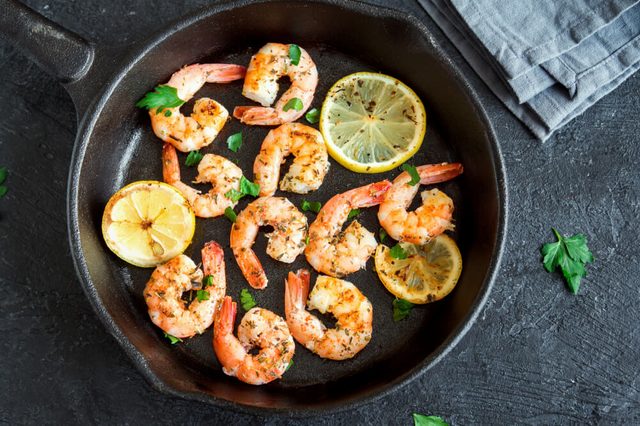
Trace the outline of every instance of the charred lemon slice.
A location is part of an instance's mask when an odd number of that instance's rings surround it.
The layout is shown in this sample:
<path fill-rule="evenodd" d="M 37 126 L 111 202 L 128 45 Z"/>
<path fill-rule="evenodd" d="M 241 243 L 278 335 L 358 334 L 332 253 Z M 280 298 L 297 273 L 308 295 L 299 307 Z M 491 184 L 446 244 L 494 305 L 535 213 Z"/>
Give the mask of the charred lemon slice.
<path fill-rule="evenodd" d="M 139 181 L 130 184 L 121 189 L 112 196 L 105 208 L 102 221 L 102 229 L 103 237 L 107 245 L 118 257 L 131 264 L 142 267 L 152 267 L 165 262 L 182 253 L 191 242 L 195 229 L 195 216 L 188 202 L 178 190 L 167 184 L 156 181 Z"/>
<path fill-rule="evenodd" d="M 406 243 L 400 243 L 401 250 L 393 250 L 403 254 L 392 253 L 392 249 L 382 244 L 378 245 L 375 255 L 375 265 L 378 276 L 386 288 L 395 296 L 415 304 L 424 304 L 442 299 L 452 291 L 458 281 L 462 268 L 462 261 L 460 252 L 454 240 L 444 234 L 439 236 L 422 246 Z"/>
<path fill-rule="evenodd" d="M 358 72 L 340 79 L 329 91 L 323 103 L 320 118 L 320 129 L 326 143 L 329 154 L 342 165 L 352 171 L 363 173 L 376 173 L 391 170 L 411 157 L 421 147 L 426 129 L 426 113 L 422 102 L 413 90 L 395 78 L 383 74 L 367 72 Z"/>

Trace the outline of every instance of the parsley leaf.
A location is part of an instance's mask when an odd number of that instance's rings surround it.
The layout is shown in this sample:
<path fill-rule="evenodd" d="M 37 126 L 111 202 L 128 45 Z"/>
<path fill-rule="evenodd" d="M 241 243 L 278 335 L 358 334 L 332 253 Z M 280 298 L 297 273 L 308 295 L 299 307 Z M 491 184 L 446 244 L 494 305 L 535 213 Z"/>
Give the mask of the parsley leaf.
<path fill-rule="evenodd" d="M 259 195 L 260 186 L 250 181 L 243 176 L 242 176 L 240 180 L 240 190 L 231 189 L 225 193 L 225 197 L 235 202 L 239 201 L 242 198 L 246 195 L 250 195 L 255 197 Z"/>
<path fill-rule="evenodd" d="M 0 184 L 4 183 L 6 179 L 8 173 L 6 167 L 0 167 Z M 0 185 L 0 198 L 1 198 L 7 193 L 8 189 L 5 185 Z"/>
<path fill-rule="evenodd" d="M 390 255 L 392 258 L 399 259 L 406 259 L 408 256 L 407 252 L 404 249 L 400 244 L 401 243 L 397 243 L 394 247 L 392 247 L 390 251 Z"/>
<path fill-rule="evenodd" d="M 302 100 L 296 97 L 291 99 L 284 105 L 283 110 L 285 113 L 289 110 L 293 109 L 297 111 L 301 111 L 303 109 L 303 105 Z"/>
<path fill-rule="evenodd" d="M 155 87 L 154 91 L 146 93 L 144 97 L 136 103 L 137 108 L 150 109 L 157 108 L 156 113 L 157 114 L 168 108 L 173 108 L 178 107 L 185 103 L 185 102 L 178 97 L 177 89 L 171 86 L 165 85 L 160 85 Z"/>
<path fill-rule="evenodd" d="M 231 207 L 227 207 L 224 212 L 225 217 L 231 221 L 231 222 L 235 222 L 237 218 L 237 216 L 233 209 Z"/>
<path fill-rule="evenodd" d="M 203 280 L 203 287 L 205 288 L 213 285 L 213 276 L 211 275 L 206 275 Z"/>
<path fill-rule="evenodd" d="M 255 197 L 259 195 L 260 189 L 260 185 L 248 180 L 243 176 L 242 175 L 240 182 L 240 190 L 243 194 L 248 195 L 254 196 Z"/>
<path fill-rule="evenodd" d="M 245 311 L 247 311 L 256 306 L 256 303 L 251 294 L 247 289 L 242 289 L 240 293 L 240 301 L 242 306 Z"/>
<path fill-rule="evenodd" d="M 164 333 L 164 338 L 165 336 L 169 340 L 172 345 L 174 345 L 179 342 L 183 342 L 183 340 L 179 338 L 165 332 Z"/>
<path fill-rule="evenodd" d="M 294 361 L 295 360 L 291 359 L 285 370 L 286 373 L 291 367 L 292 365 L 293 367 L 294 362 Z"/>
<path fill-rule="evenodd" d="M 316 108 L 314 108 L 310 110 L 305 114 L 305 118 L 310 124 L 314 124 L 318 122 L 320 115 L 320 111 Z"/>
<path fill-rule="evenodd" d="M 350 220 L 358 216 L 361 212 L 361 210 L 359 209 L 352 209 L 349 213 L 347 219 L 348 220 Z"/>
<path fill-rule="evenodd" d="M 410 175 L 411 179 L 408 183 L 408 185 L 414 186 L 420 182 L 420 177 L 416 167 L 412 165 L 404 163 L 401 167 L 402 170 L 407 172 Z"/>
<path fill-rule="evenodd" d="M 185 165 L 189 167 L 191 167 L 197 165 L 202 159 L 203 158 L 203 154 L 196 150 L 197 151 L 190 151 L 185 161 Z"/>
<path fill-rule="evenodd" d="M 242 145 L 242 132 L 238 132 L 228 137 L 227 140 L 228 149 L 229 149 L 234 152 L 237 152 Z"/>
<path fill-rule="evenodd" d="M 320 202 L 314 201 L 311 202 L 306 200 L 302 200 L 301 207 L 302 211 L 311 211 L 318 214 L 321 209 L 322 205 Z"/>
<path fill-rule="evenodd" d="M 307 235 L 305 239 L 305 245 L 309 245 L 310 239 L 311 238 Z"/>
<path fill-rule="evenodd" d="M 196 295 L 199 302 L 209 300 L 210 296 L 210 294 L 207 290 L 199 289 Z"/>
<path fill-rule="evenodd" d="M 384 228 L 380 228 L 379 231 L 379 236 L 380 242 L 383 242 L 386 238 L 388 234 Z"/>
<path fill-rule="evenodd" d="M 441 417 L 437 416 L 427 416 L 413 412 L 414 426 L 449 426 Z"/>
<path fill-rule="evenodd" d="M 557 242 L 544 244 L 541 249 L 541 253 L 543 256 L 543 265 L 548 272 L 552 272 L 559 267 L 567 283 L 570 290 L 573 294 L 577 293 L 579 288 L 581 279 L 586 276 L 585 265 L 594 261 L 593 256 L 588 247 L 585 236 L 581 234 L 577 234 L 567 238 L 563 237 L 554 227 L 552 229 L 558 241 Z"/>
<path fill-rule="evenodd" d="M 295 44 L 290 44 L 289 47 L 289 57 L 292 64 L 297 66 L 299 63 L 301 56 L 301 50 L 299 46 Z"/>
<path fill-rule="evenodd" d="M 397 322 L 407 317 L 410 313 L 413 307 L 412 303 L 405 300 L 396 298 L 392 301 L 393 309 L 393 321 Z"/>
<path fill-rule="evenodd" d="M 235 202 L 239 201 L 246 194 L 244 194 L 240 191 L 233 189 L 231 189 L 225 193 L 225 197 Z"/>

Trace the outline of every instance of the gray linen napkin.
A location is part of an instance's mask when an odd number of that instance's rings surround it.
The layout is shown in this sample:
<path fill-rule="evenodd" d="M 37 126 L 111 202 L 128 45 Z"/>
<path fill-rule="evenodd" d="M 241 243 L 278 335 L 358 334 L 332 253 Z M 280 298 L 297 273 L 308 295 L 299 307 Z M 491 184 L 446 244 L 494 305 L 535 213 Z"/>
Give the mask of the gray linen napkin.
<path fill-rule="evenodd" d="M 545 140 L 558 128 L 578 115 L 621 83 L 640 67 L 640 2 L 636 0 L 560 0 L 418 0 L 480 76 L 513 113 L 525 123 L 539 139 Z"/>

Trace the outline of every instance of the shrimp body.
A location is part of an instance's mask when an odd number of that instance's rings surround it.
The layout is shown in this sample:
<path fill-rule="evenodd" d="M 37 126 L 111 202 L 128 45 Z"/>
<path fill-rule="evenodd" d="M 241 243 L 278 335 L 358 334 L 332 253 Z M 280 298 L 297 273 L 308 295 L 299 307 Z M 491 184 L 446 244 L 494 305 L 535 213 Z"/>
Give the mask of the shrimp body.
<path fill-rule="evenodd" d="M 170 335 L 180 338 L 185 338 L 200 334 L 212 324 L 216 310 L 226 291 L 226 285 L 224 255 L 222 248 L 215 242 L 211 241 L 205 245 L 202 251 L 202 261 L 205 276 L 212 275 L 212 284 L 202 288 L 203 273 L 190 258 L 184 255 L 180 255 L 159 266 L 155 269 L 144 290 L 143 294 L 148 307 L 148 312 L 153 323 Z M 197 289 L 194 283 L 198 283 L 202 289 L 208 292 L 208 300 L 202 300 L 194 299 L 187 308 L 185 301 L 181 297 L 184 292 Z"/>
<path fill-rule="evenodd" d="M 281 164 L 285 162 L 285 158 L 291 154 L 295 157 L 289 170 L 280 183 L 280 190 L 303 194 L 319 189 L 329 168 L 328 155 L 322 134 L 317 130 L 305 125 L 297 123 L 286 123 L 270 131 L 262 143 L 261 150 L 254 162 L 254 170 L 255 180 L 260 186 L 260 196 L 272 196 L 277 189 Z"/>
<path fill-rule="evenodd" d="M 259 50 L 251 59 L 245 78 L 242 95 L 259 103 L 262 107 L 241 106 L 234 109 L 233 116 L 245 124 L 254 125 L 276 125 L 294 121 L 303 115 L 311 104 L 318 81 L 318 75 L 316 65 L 306 51 L 300 47 L 301 55 L 298 65 L 292 64 L 289 55 L 290 44 L 268 43 Z M 270 107 L 275 100 L 279 89 L 278 79 L 283 76 L 288 76 L 292 84 L 276 103 L 275 107 Z M 284 108 L 287 103 L 296 98 L 301 102 L 302 107 L 299 111 L 292 107 L 285 112 Z"/>
<path fill-rule="evenodd" d="M 233 334 L 233 330 L 237 306 L 228 295 L 224 299 L 215 319 L 213 338 L 213 348 L 225 374 L 236 377 L 243 382 L 254 385 L 265 384 L 282 377 L 288 366 L 295 352 L 295 344 L 285 320 L 271 311 L 259 308 L 253 308 L 244 315 L 239 326 L 237 339 Z M 248 352 L 255 347 L 260 348 L 256 355 L 252 355 Z"/>
<path fill-rule="evenodd" d="M 268 255 L 275 259 L 285 263 L 292 263 L 299 254 L 304 250 L 308 227 L 306 216 L 299 211 L 288 199 L 280 197 L 261 197 L 249 204 L 237 217 L 230 234 L 230 245 L 239 266 L 244 276 L 253 288 L 261 289 L 266 287 L 268 282 L 265 272 L 257 256 L 252 248 L 261 226 L 273 226 L 273 231 L 267 235 L 268 241 L 266 250 Z"/>
<path fill-rule="evenodd" d="M 419 185 L 409 185 L 410 175 L 405 171 L 395 178 L 392 186 L 385 195 L 378 212 L 378 220 L 390 237 L 396 240 L 421 245 L 447 230 L 451 230 L 455 227 L 451 222 L 454 208 L 453 201 L 444 193 L 436 189 L 422 192 L 422 205 L 413 212 L 406 211 L 419 189 Z M 443 182 L 454 178 L 464 172 L 461 163 L 443 163 L 434 165 L 425 165 L 417 167 L 421 185 Z"/>
<path fill-rule="evenodd" d="M 307 261 L 319 272 L 335 277 L 341 277 L 354 272 L 365 267 L 367 261 L 378 245 L 373 233 L 364 228 L 358 221 L 353 220 L 345 230 L 341 231 L 343 225 L 352 209 L 374 206 L 381 202 L 385 193 L 392 184 L 386 180 L 350 190 L 332 197 L 322 208 L 309 228 L 309 243 L 304 251 Z"/>
<path fill-rule="evenodd" d="M 351 358 L 363 349 L 371 340 L 373 313 L 372 304 L 352 283 L 339 279 L 320 275 L 309 296 L 309 286 L 310 276 L 308 271 L 301 269 L 296 273 L 290 272 L 285 284 L 285 311 L 287 322 L 295 340 L 302 344 L 307 348 L 321 357 L 334 360 L 342 360 Z M 324 314 L 328 312 L 334 315 L 337 321 L 335 328 L 329 329 L 315 316 L 306 310 L 307 294 L 309 297 L 307 305 L 309 310 L 315 309 Z"/>
<path fill-rule="evenodd" d="M 152 127 L 156 135 L 165 142 L 171 144 L 177 149 L 183 152 L 197 150 L 208 145 L 213 141 L 225 124 L 229 116 L 228 111 L 219 103 L 209 98 L 200 98 L 195 102 L 192 114 L 188 117 L 181 114 L 180 107 L 163 109 L 160 113 L 154 108 L 149 111 Z M 239 65 L 227 64 L 194 64 L 185 67 L 174 73 L 166 84 L 177 89 L 178 97 L 185 102 L 189 101 L 205 83 L 225 83 L 240 79 L 245 75 L 245 68 Z"/>
<path fill-rule="evenodd" d="M 209 218 L 222 215 L 227 207 L 233 208 L 237 203 L 224 195 L 232 189 L 239 190 L 240 182 L 243 172 L 237 165 L 224 157 L 212 154 L 205 154 L 198 165 L 198 174 L 194 183 L 212 183 L 212 189 L 204 194 L 181 181 L 179 164 L 175 148 L 169 144 L 165 144 L 163 150 L 163 177 L 164 181 L 178 189 L 187 199 L 195 213 L 198 217 Z"/>

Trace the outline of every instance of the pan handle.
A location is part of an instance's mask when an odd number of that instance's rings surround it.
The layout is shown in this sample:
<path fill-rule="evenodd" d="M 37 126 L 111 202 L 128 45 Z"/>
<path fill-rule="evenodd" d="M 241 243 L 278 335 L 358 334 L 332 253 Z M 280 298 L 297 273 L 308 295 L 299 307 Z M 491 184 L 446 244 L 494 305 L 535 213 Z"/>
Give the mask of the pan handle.
<path fill-rule="evenodd" d="M 14 45 L 21 50 L 48 73 L 64 83 L 70 83 L 83 77 L 90 68 L 94 58 L 94 47 L 88 42 L 79 36 L 63 28 L 15 0 L 0 0 L 0 35 L 6 38 Z"/>

